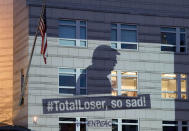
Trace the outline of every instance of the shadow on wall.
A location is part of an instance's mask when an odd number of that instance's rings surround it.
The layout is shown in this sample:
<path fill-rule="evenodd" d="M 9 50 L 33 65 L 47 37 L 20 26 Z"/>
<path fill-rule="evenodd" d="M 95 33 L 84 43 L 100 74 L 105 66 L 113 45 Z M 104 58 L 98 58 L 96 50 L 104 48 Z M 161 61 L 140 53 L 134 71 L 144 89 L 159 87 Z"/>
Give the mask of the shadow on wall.
<path fill-rule="evenodd" d="M 3 126 L 0 125 L 0 131 L 31 131 L 31 130 L 21 126 L 9 125 L 1 123 L 0 124 L 3 124 L 1 125 Z"/>
<path fill-rule="evenodd" d="M 175 53 L 174 58 L 174 71 L 176 75 L 177 73 L 177 94 L 178 100 L 175 100 L 175 120 L 178 121 L 189 121 L 189 101 L 186 99 L 189 99 L 189 65 L 188 67 L 189 60 L 189 56 L 187 55 L 179 55 Z M 185 78 L 182 76 L 180 75 L 182 74 L 186 74 Z M 183 130 L 184 131 L 185 131 L 185 128 L 187 127 L 183 127 Z M 184 124 L 183 122 L 182 125 Z"/>
<path fill-rule="evenodd" d="M 117 55 L 121 55 L 120 54 L 117 50 L 113 49 L 109 46 L 105 45 L 99 45 L 94 51 L 92 58 L 92 65 L 91 65 L 86 68 L 87 73 L 86 80 L 87 78 L 87 82 L 86 84 L 87 90 L 86 94 L 90 95 L 91 94 L 110 94 L 112 89 L 111 88 L 111 83 L 108 77 L 108 76 L 114 68 L 114 67 L 117 63 Z M 77 88 L 80 87 L 81 87 L 82 84 L 81 83 L 83 78 L 80 74 L 80 76 L 77 81 L 76 95 L 77 94 L 82 94 L 81 92 L 81 88 Z"/>

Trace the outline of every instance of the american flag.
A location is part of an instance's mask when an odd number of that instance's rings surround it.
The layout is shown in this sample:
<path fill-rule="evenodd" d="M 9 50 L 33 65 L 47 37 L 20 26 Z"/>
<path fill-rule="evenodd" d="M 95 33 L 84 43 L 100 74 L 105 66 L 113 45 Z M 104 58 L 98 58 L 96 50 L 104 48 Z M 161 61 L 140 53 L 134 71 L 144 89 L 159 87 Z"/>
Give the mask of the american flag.
<path fill-rule="evenodd" d="M 41 16 L 40 19 L 39 29 L 41 34 L 42 40 L 41 49 L 41 53 L 43 56 L 45 64 L 48 62 L 46 62 L 47 54 L 47 33 L 46 18 L 46 8 L 44 5 L 44 11 L 43 11 Z"/>

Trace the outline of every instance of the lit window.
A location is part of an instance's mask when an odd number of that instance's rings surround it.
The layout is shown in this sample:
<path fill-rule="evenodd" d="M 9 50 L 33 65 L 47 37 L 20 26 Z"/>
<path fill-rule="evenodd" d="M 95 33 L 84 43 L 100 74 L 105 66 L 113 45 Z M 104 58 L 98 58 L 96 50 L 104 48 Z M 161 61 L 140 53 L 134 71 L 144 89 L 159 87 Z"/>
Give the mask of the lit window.
<path fill-rule="evenodd" d="M 137 50 L 137 45 L 138 47 L 137 40 L 137 26 L 135 25 L 119 24 L 112 24 L 111 27 L 112 25 L 111 29 L 112 27 L 111 34 L 111 46 L 112 48 L 121 49 L 132 49 Z"/>
<path fill-rule="evenodd" d="M 180 80 L 181 90 L 181 99 L 187 99 L 187 92 L 186 79 L 186 75 L 185 74 L 181 74 L 180 76 L 181 82 Z"/>
<path fill-rule="evenodd" d="M 186 74 L 162 74 L 162 98 L 172 98 L 177 99 L 175 98 L 182 99 L 187 99 L 187 94 L 186 79 Z"/>
<path fill-rule="evenodd" d="M 164 121 L 162 122 L 163 130 L 164 131 L 188 131 L 189 127 L 189 122 L 185 121 Z"/>
<path fill-rule="evenodd" d="M 162 46 L 161 47 L 161 51 L 165 51 L 178 52 L 184 52 L 182 53 L 186 52 L 186 33 L 184 28 L 171 28 L 163 27 L 165 28 L 161 28 L 161 42 Z"/>
<path fill-rule="evenodd" d="M 138 127 L 138 120 L 134 120 L 122 119 L 113 119 L 112 122 L 112 131 L 138 131 L 139 130 Z M 117 128 L 120 127 L 122 128 Z"/>
<path fill-rule="evenodd" d="M 59 41 L 60 45 L 67 46 L 72 46 L 85 47 L 87 46 L 86 35 L 86 22 L 81 20 L 60 20 L 59 23 L 59 36 L 60 40 Z"/>
<path fill-rule="evenodd" d="M 83 95 L 86 94 L 86 70 L 82 69 L 78 69 L 77 67 L 77 69 L 65 68 L 59 68 L 59 93 L 64 94 L 79 94 Z"/>
<path fill-rule="evenodd" d="M 137 96 L 138 89 L 137 88 L 137 73 L 135 72 L 130 72 L 116 71 L 112 71 L 111 75 L 112 89 L 112 95 L 115 96 L 120 95 L 129 96 L 134 97 L 132 96 Z"/>
<path fill-rule="evenodd" d="M 176 75 L 174 74 L 162 74 L 162 97 L 165 98 L 177 98 L 177 92 L 176 79 Z"/>
<path fill-rule="evenodd" d="M 64 130 L 69 131 L 87 131 L 86 128 L 86 123 L 87 125 L 86 118 L 59 118 L 59 131 L 66 131 Z"/>

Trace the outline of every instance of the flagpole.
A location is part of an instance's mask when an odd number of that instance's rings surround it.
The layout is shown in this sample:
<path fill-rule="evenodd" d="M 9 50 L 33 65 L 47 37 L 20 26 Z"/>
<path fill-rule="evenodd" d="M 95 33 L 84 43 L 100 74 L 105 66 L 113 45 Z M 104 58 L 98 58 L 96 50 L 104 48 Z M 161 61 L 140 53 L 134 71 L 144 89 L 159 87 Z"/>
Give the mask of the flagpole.
<path fill-rule="evenodd" d="M 35 34 L 35 38 L 33 43 L 32 50 L 30 56 L 28 65 L 24 81 L 24 85 L 21 91 L 21 97 L 20 95 L 19 105 L 21 106 L 22 105 L 24 101 L 24 97 L 25 89 L 27 85 L 28 81 L 28 77 L 30 68 L 33 55 L 35 47 L 38 34 L 40 24 L 40 20 L 44 12 L 46 0 L 44 0 L 44 2 L 42 6 L 41 14 L 39 19 L 37 29 Z"/>

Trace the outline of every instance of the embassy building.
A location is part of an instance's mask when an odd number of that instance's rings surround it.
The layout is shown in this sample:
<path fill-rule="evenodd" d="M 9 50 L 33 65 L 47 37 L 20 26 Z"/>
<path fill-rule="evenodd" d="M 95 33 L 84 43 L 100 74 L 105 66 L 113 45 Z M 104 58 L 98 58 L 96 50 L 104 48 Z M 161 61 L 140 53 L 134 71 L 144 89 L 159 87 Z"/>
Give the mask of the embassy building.
<path fill-rule="evenodd" d="M 158 0 L 158 1 L 146 0 L 46 0 L 46 14 L 48 53 L 47 64 L 44 63 L 41 53 L 41 38 L 40 34 L 38 35 L 29 73 L 28 84 L 24 96 L 24 102 L 20 107 L 19 102 L 32 48 L 43 2 L 40 0 L 0 0 L 0 97 L 1 101 L 0 108 L 0 125 L 6 124 L 23 126 L 34 131 L 189 131 L 189 45 L 189 0 Z"/>

